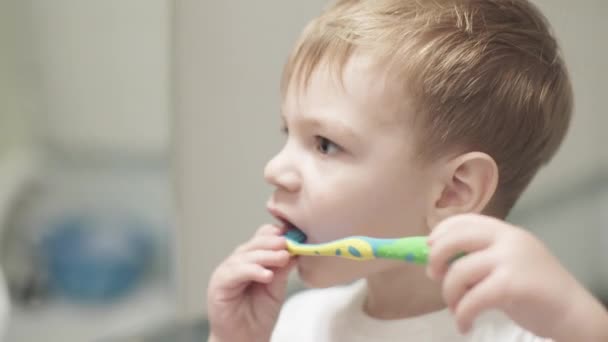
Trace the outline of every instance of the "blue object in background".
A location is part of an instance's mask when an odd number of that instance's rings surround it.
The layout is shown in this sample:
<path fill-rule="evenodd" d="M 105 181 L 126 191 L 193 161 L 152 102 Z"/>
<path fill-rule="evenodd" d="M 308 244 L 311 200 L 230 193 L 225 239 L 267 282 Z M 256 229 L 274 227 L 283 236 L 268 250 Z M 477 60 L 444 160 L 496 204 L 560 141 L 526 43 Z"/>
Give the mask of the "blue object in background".
<path fill-rule="evenodd" d="M 125 294 L 139 282 L 145 273 L 146 268 L 150 265 L 153 253 L 153 240 L 144 223 L 129 215 L 108 215 L 79 213 L 62 217 L 51 225 L 49 235 L 43 240 L 42 247 L 43 256 L 46 261 L 49 280 L 53 289 L 71 298 L 87 301 L 109 301 Z"/>

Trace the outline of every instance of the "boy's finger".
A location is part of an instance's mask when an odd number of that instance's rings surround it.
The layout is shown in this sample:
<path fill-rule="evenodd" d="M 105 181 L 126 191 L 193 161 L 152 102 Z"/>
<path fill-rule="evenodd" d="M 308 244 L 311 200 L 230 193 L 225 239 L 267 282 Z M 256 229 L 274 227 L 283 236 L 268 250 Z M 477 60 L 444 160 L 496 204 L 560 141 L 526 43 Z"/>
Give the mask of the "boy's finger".
<path fill-rule="evenodd" d="M 429 244 L 432 244 L 446 235 L 454 233 L 458 234 L 466 227 L 473 227 L 478 230 L 483 229 L 484 231 L 493 232 L 497 224 L 504 224 L 504 222 L 492 217 L 476 214 L 472 214 L 468 214 L 454 215 L 443 220 L 432 230 L 428 237 Z"/>
<path fill-rule="evenodd" d="M 252 239 L 239 247 L 235 252 L 238 253 L 243 253 L 255 250 L 261 250 L 259 249 L 270 250 L 281 250 L 286 249 L 286 238 L 282 236 L 263 235 L 261 236 L 256 236 Z"/>
<path fill-rule="evenodd" d="M 456 257 L 464 253 L 469 254 L 488 247 L 493 241 L 493 232 L 488 231 L 484 232 L 483 229 L 478 229 L 475 227 L 459 227 L 459 234 L 451 234 L 435 241 L 430 247 L 429 258 L 429 263 L 428 267 L 430 276 L 435 279 L 439 279 L 444 276 L 451 261 Z"/>
<path fill-rule="evenodd" d="M 277 236 L 282 234 L 284 230 L 285 229 L 276 225 L 268 224 L 264 224 L 266 225 L 263 225 L 258 229 L 254 235 L 257 236 Z"/>
<path fill-rule="evenodd" d="M 468 333 L 472 327 L 474 320 L 484 311 L 493 308 L 497 308 L 501 297 L 501 285 L 498 277 L 496 277 L 491 274 L 465 294 L 456 307 L 454 311 L 457 324 L 461 333 Z"/>
<path fill-rule="evenodd" d="M 445 234 L 452 232 L 456 229 L 474 224 L 475 218 L 474 214 L 465 214 L 461 215 L 456 215 L 449 217 L 445 219 L 435 226 L 431 232 L 428 237 L 429 242 L 433 243 L 435 241 Z"/>
<path fill-rule="evenodd" d="M 251 263 L 238 263 L 231 267 L 227 267 L 222 273 L 218 274 L 216 280 L 220 291 L 218 291 L 221 297 L 219 300 L 228 300 L 235 296 L 239 295 L 251 282 L 255 282 L 267 284 L 271 282 L 273 277 L 273 271 L 267 269 L 260 265 Z"/>
<path fill-rule="evenodd" d="M 445 302 L 450 309 L 454 309 L 458 304 L 461 299 L 467 292 L 492 272 L 493 262 L 490 254 L 483 251 L 462 257 L 453 263 L 446 274 L 443 284 L 443 294 Z"/>
<path fill-rule="evenodd" d="M 240 261 L 244 263 L 251 263 L 260 265 L 264 267 L 283 267 L 289 262 L 290 254 L 285 250 L 274 251 L 266 250 L 256 250 L 244 254 L 239 257 Z"/>

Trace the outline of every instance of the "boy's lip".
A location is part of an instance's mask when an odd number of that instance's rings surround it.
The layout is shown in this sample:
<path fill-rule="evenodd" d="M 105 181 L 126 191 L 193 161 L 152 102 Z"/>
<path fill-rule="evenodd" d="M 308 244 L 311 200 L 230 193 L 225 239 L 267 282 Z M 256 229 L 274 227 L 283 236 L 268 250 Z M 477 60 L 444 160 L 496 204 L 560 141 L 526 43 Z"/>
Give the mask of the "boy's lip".
<path fill-rule="evenodd" d="M 284 212 L 275 207 L 271 205 L 268 205 L 267 208 L 268 212 L 280 222 L 282 223 L 285 229 L 294 228 L 300 229 Z"/>

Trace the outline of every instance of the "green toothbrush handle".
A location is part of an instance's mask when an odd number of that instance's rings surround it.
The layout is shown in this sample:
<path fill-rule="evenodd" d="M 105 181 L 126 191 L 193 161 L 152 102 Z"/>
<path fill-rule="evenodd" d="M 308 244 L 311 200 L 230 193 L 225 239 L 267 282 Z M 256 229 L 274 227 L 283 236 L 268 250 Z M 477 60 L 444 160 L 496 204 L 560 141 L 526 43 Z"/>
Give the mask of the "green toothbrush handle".
<path fill-rule="evenodd" d="M 392 259 L 406 261 L 421 264 L 426 264 L 428 260 L 429 249 L 426 237 L 417 236 L 415 237 L 407 237 L 395 239 L 383 239 L 363 237 L 372 247 L 374 255 L 377 258 Z"/>

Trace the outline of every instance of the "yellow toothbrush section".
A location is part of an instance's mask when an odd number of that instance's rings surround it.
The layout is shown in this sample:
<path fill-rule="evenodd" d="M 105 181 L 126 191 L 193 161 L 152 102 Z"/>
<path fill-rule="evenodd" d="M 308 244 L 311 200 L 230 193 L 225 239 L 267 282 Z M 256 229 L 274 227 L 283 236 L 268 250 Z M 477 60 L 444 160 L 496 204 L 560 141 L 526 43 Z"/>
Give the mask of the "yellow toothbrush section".
<path fill-rule="evenodd" d="M 287 239 L 287 249 L 292 255 L 315 256 L 336 256 L 356 260 L 370 260 L 375 258 L 373 246 L 367 241 L 363 239 L 355 237 L 338 240 L 333 242 L 321 244 L 303 244 Z"/>

